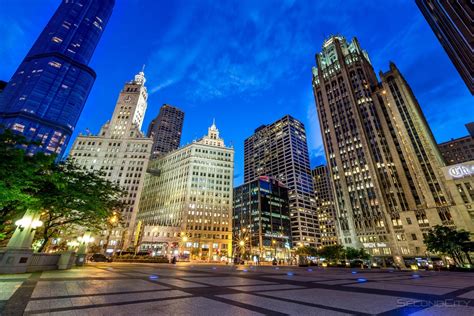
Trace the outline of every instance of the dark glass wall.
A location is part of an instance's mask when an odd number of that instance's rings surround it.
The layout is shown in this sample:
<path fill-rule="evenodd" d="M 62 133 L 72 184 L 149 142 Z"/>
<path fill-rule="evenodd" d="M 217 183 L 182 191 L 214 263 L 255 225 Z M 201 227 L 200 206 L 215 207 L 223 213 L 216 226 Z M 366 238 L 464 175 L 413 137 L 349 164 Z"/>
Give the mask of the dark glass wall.
<path fill-rule="evenodd" d="M 10 80 L 0 98 L 0 124 L 26 136 L 30 140 L 36 141 L 40 144 L 29 146 L 28 151 L 32 153 L 40 151 L 62 155 L 81 113 L 96 77 L 95 72 L 87 65 L 91 58 L 111 14 L 114 4 L 114 0 L 103 0 L 99 1 L 87 0 L 63 1 L 36 41 L 31 49 Z"/>
<path fill-rule="evenodd" d="M 239 244 L 242 240 L 245 244 L 246 251 L 256 255 L 261 250 L 267 250 L 271 248 L 283 249 L 292 247 L 291 240 L 291 231 L 290 214 L 288 198 L 288 189 L 281 183 L 273 179 L 266 177 L 260 177 L 259 179 L 242 185 L 234 189 L 233 222 L 233 238 L 234 246 L 238 249 L 243 247 Z"/>

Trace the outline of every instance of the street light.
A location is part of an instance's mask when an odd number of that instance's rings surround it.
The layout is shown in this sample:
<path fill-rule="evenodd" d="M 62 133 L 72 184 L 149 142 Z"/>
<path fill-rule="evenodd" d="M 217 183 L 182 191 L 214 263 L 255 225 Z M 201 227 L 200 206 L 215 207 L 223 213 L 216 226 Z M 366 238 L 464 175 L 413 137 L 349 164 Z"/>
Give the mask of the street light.
<path fill-rule="evenodd" d="M 76 260 L 76 265 L 81 266 L 84 264 L 86 255 L 87 248 L 87 244 L 94 241 L 94 239 L 91 235 L 91 231 L 86 231 L 82 237 L 78 237 L 77 240 L 78 240 L 80 244 L 79 245 L 78 254 Z"/>
<path fill-rule="evenodd" d="M 21 219 L 16 221 L 15 224 L 20 230 L 21 231 L 29 226 L 30 227 L 34 230 L 43 225 L 43 222 L 40 220 L 33 219 L 29 217 L 24 217 Z"/>
<path fill-rule="evenodd" d="M 274 258 L 276 259 L 277 252 L 276 249 L 276 240 L 274 239 L 272 239 L 272 243 L 274 247 Z"/>
<path fill-rule="evenodd" d="M 183 231 L 183 232 L 180 233 L 181 238 L 182 252 L 183 258 L 184 256 L 184 252 L 187 247 L 186 246 L 186 242 L 189 240 L 188 235 L 187 233 Z"/>

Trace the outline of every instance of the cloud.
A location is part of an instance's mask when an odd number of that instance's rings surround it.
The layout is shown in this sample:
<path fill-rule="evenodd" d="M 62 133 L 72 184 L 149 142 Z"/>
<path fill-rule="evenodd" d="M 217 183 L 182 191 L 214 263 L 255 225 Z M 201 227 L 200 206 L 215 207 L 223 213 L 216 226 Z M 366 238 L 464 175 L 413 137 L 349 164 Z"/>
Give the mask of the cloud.
<path fill-rule="evenodd" d="M 245 2 L 235 8 L 230 4 L 209 8 L 204 15 L 198 6 L 187 9 L 188 13 L 186 22 L 183 17 L 170 22 L 167 28 L 173 30 L 158 41 L 155 51 L 150 55 L 147 67 L 154 77 L 163 79 L 150 90 L 152 94 L 175 83 L 185 83 L 184 94 L 195 102 L 247 93 L 260 93 L 271 87 L 274 82 L 285 78 L 290 79 L 295 78 L 295 74 L 302 71 L 301 67 L 297 67 L 296 63 L 304 52 L 311 51 L 309 31 L 305 26 L 304 19 L 300 19 L 301 9 L 295 8 L 293 1 L 288 1 L 277 6 L 272 2 L 263 2 L 255 5 Z M 202 16 L 197 22 L 195 16 Z M 269 10 L 273 11 L 271 15 L 267 14 Z M 201 23 L 204 18 L 207 23 Z"/>
<path fill-rule="evenodd" d="M 149 94 L 153 94 L 160 90 L 172 85 L 173 84 L 177 81 L 173 79 L 167 79 L 167 80 L 157 85 L 150 89 Z"/>

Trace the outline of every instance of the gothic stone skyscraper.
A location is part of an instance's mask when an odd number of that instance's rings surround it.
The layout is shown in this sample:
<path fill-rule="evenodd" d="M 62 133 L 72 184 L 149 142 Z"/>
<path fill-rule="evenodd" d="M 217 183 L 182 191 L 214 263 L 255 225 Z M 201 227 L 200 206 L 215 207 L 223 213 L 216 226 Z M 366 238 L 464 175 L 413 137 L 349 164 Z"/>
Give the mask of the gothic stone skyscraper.
<path fill-rule="evenodd" d="M 87 66 L 109 19 L 114 5 L 114 0 L 97 1 L 93 0 L 81 0 L 69 1 L 63 0 L 59 7 L 42 32 L 14 74 L 0 97 L 0 124 L 22 134 L 29 140 L 38 141 L 41 145 L 28 147 L 28 151 L 33 153 L 39 151 L 62 155 L 73 132 L 95 79 L 96 75 L 92 69 Z"/>
<path fill-rule="evenodd" d="M 187 258 L 191 257 L 207 260 L 218 260 L 223 257 L 232 255 L 232 231 L 231 227 L 234 154 L 233 148 L 225 146 L 223 139 L 219 135 L 219 131 L 213 123 L 208 130 L 208 134 L 201 139 L 167 154 L 150 161 L 149 168 L 140 202 L 140 210 L 138 216 L 139 224 L 141 228 L 141 250 L 153 249 L 160 255 L 178 254 Z"/>
<path fill-rule="evenodd" d="M 292 240 L 295 245 L 302 244 L 314 246 L 319 245 L 319 231 L 309 159 L 305 128 L 301 122 L 290 116 L 286 115 L 272 124 L 262 126 L 256 129 L 254 134 L 245 140 L 244 147 L 244 179 L 245 183 L 255 180 L 260 176 L 270 176 L 280 181 L 288 187 L 292 230 Z"/>
<path fill-rule="evenodd" d="M 393 258 L 399 264 L 403 264 L 401 257 L 422 256 L 427 252 L 423 242 L 423 235 L 434 225 L 441 224 L 470 230 L 472 226 L 466 213 L 459 210 L 454 204 L 441 172 L 443 161 L 426 120 L 412 91 L 395 65 L 391 62 L 389 71 L 380 73 L 381 83 L 378 82 L 367 53 L 361 49 L 357 39 L 347 42 L 343 37 L 335 36 L 325 41 L 321 52 L 316 55 L 317 68 L 313 68 L 313 87 L 331 180 L 333 184 L 340 240 L 345 246 L 364 247 L 375 257 Z"/>
<path fill-rule="evenodd" d="M 103 125 L 98 135 L 79 135 L 73 144 L 70 154 L 70 158 L 80 165 L 90 170 L 100 170 L 104 172 L 107 179 L 120 185 L 128 194 L 123 198 L 126 206 L 122 213 L 122 218 L 124 222 L 124 227 L 118 227 L 113 231 L 109 240 L 109 249 L 119 249 L 128 246 L 132 236 L 140 197 L 146 170 L 152 146 L 152 140 L 143 135 L 141 128 L 147 105 L 148 94 L 145 85 L 144 72 L 139 72 L 132 81 L 126 83 L 119 95 L 111 120 Z M 101 242 L 105 242 L 105 236 Z"/>
<path fill-rule="evenodd" d="M 184 112 L 177 108 L 167 104 L 164 104 L 160 109 L 158 116 L 152 120 L 148 128 L 147 137 L 151 137 L 153 140 L 153 149 L 151 158 L 154 159 L 161 155 L 165 154 L 179 148 L 180 143 L 184 118 Z"/>

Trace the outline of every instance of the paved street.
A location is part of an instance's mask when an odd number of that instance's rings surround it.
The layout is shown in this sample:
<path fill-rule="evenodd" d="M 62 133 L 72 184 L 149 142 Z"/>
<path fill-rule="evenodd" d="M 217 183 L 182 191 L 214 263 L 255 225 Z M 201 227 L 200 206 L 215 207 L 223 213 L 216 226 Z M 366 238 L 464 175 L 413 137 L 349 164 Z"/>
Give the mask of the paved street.
<path fill-rule="evenodd" d="M 350 314 L 367 315 L 474 315 L 474 275 L 466 273 L 428 272 L 401 272 L 395 271 L 278 267 L 238 267 L 219 265 L 205 265 L 179 264 L 175 266 L 164 264 L 133 264 L 110 263 L 90 265 L 66 271 L 55 271 L 16 275 L 0 275 L 0 305 L 1 315 L 173 315 L 255 315 L 260 314 L 283 315 L 346 315 Z"/>

